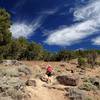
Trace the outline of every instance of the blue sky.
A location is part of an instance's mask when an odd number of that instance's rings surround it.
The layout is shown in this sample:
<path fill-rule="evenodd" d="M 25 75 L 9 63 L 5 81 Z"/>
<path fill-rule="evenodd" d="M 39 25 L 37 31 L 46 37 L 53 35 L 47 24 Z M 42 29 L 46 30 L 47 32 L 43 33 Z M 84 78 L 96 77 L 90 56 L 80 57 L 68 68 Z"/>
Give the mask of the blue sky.
<path fill-rule="evenodd" d="M 100 4 L 100 0 L 0 0 L 0 7 L 7 9 L 8 13 L 9 11 L 11 15 L 12 25 L 10 29 L 14 38 L 18 38 L 18 37 L 22 36 L 26 38 L 30 41 L 32 41 L 32 40 L 43 45 L 45 49 L 47 49 L 51 51 L 57 51 L 63 48 L 66 49 L 76 50 L 77 49 L 91 49 L 95 48 L 96 49 L 100 49 Z"/>

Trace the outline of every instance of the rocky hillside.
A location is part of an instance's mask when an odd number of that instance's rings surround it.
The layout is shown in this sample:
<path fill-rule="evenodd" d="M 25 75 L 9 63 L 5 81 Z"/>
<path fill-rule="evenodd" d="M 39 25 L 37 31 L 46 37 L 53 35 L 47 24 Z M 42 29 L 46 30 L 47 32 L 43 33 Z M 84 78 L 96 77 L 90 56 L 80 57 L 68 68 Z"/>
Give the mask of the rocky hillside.
<path fill-rule="evenodd" d="M 0 62 L 0 100 L 100 100 L 100 66 L 97 66 L 94 68 L 93 69 L 89 68 L 84 69 L 80 68 L 77 67 L 77 63 L 75 62 L 68 62 L 70 63 L 62 62 L 52 62 L 34 61 L 25 61 L 21 62 L 14 60 L 4 60 Z M 47 77 L 45 74 L 46 68 L 48 64 L 50 64 L 53 66 L 54 72 L 53 76 L 49 79 L 52 80 L 47 82 Z"/>

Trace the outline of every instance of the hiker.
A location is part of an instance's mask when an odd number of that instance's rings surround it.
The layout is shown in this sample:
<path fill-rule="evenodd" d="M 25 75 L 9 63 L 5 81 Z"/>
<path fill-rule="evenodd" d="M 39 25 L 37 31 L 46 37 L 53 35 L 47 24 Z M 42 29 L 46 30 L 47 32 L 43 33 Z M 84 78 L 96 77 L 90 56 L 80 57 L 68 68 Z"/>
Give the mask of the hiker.
<path fill-rule="evenodd" d="M 48 65 L 46 73 L 47 76 L 50 77 L 52 76 L 53 69 L 51 65 Z"/>
<path fill-rule="evenodd" d="M 46 72 L 46 74 L 48 77 L 48 81 L 52 82 L 51 81 L 50 77 L 51 77 L 53 73 L 53 69 L 51 65 L 48 65 Z"/>

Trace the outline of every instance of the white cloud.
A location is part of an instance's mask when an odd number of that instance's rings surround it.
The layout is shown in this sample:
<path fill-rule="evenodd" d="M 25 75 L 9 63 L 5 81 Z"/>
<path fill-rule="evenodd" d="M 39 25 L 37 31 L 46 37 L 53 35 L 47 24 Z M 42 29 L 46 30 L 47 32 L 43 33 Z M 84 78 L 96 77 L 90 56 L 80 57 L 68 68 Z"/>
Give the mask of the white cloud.
<path fill-rule="evenodd" d="M 91 3 L 84 7 L 79 8 L 78 7 L 74 13 L 74 16 L 76 20 L 89 20 L 94 19 L 100 16 L 99 12 L 100 14 L 100 5 L 99 7 L 100 3 L 100 0 L 94 0 L 96 1 L 91 0 L 93 1 L 89 0 L 91 1 Z"/>
<path fill-rule="evenodd" d="M 39 13 L 40 14 L 51 15 L 55 14 L 58 10 L 58 6 L 57 8 L 51 9 L 46 10 Z"/>
<path fill-rule="evenodd" d="M 74 13 L 74 19 L 79 21 L 83 21 L 81 22 L 80 22 L 69 27 L 61 28 L 63 29 L 58 29 L 50 33 L 50 34 L 46 40 L 45 43 L 49 44 L 50 45 L 62 45 L 60 46 L 70 45 L 76 43 L 90 35 L 95 34 L 96 31 L 98 31 L 98 27 L 100 26 L 100 5 L 99 7 L 100 3 L 100 0 L 95 0 L 94 2 L 92 1 L 86 6 L 77 8 L 75 12 Z"/>
<path fill-rule="evenodd" d="M 100 36 L 98 37 L 96 37 L 96 38 L 92 40 L 94 46 L 95 45 L 100 45 Z"/>
<path fill-rule="evenodd" d="M 27 38 L 31 35 L 41 26 L 42 22 L 42 17 L 39 17 L 39 18 L 31 23 L 31 24 L 23 22 L 16 22 L 12 25 L 10 29 L 12 33 L 13 37 L 18 38 L 22 36 L 23 37 Z"/>
<path fill-rule="evenodd" d="M 85 50 L 85 48 L 80 48 L 76 49 L 76 51 L 83 50 Z"/>

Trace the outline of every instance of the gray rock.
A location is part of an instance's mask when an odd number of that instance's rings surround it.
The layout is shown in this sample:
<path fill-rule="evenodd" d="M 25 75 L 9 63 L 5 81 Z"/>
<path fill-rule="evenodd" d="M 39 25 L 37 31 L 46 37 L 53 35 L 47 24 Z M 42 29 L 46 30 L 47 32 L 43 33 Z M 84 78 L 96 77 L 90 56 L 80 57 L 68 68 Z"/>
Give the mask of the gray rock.
<path fill-rule="evenodd" d="M 78 89 L 74 88 L 70 88 L 68 91 L 67 97 L 68 96 L 70 100 L 85 100 L 85 96 L 84 92 Z"/>
<path fill-rule="evenodd" d="M 97 87 L 99 90 L 100 88 L 100 78 L 98 78 L 94 77 L 96 78 L 91 78 L 91 83 Z"/>
<path fill-rule="evenodd" d="M 36 81 L 32 79 L 28 80 L 26 82 L 27 87 L 28 86 L 32 86 L 36 87 L 37 85 L 36 86 Z"/>
<path fill-rule="evenodd" d="M 43 74 L 39 76 L 40 80 L 44 82 L 48 82 L 48 79 L 45 74 Z"/>
<path fill-rule="evenodd" d="M 79 81 L 79 77 L 77 76 L 73 76 L 64 75 L 60 76 L 57 76 L 56 78 L 60 84 L 71 86 L 77 86 Z"/>
<path fill-rule="evenodd" d="M 22 63 L 16 60 L 3 60 L 1 61 L 0 62 L 0 63 L 6 66 L 14 65 L 18 66 L 23 64 Z"/>

